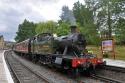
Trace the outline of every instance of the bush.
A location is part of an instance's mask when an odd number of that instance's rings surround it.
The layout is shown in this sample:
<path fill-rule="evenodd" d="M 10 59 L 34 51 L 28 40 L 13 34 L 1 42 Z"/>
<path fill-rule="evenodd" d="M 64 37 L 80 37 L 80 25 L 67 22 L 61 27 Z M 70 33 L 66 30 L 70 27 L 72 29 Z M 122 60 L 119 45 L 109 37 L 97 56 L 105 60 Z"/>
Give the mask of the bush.
<path fill-rule="evenodd" d="M 109 54 L 107 53 L 103 53 L 103 57 L 106 58 L 110 57 L 109 56 Z"/>

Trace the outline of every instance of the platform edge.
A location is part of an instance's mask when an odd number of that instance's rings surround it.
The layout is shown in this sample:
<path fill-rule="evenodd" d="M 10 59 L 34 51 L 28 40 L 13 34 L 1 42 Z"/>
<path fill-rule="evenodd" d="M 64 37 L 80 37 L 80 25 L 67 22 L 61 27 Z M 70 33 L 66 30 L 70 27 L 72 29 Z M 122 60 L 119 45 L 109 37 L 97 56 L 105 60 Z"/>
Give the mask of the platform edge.
<path fill-rule="evenodd" d="M 5 71 L 8 83 L 14 83 L 14 82 L 11 75 L 7 65 L 5 59 L 4 55 L 5 49 L 3 53 L 2 52 L 3 58 L 2 56 L 4 67 Z"/>

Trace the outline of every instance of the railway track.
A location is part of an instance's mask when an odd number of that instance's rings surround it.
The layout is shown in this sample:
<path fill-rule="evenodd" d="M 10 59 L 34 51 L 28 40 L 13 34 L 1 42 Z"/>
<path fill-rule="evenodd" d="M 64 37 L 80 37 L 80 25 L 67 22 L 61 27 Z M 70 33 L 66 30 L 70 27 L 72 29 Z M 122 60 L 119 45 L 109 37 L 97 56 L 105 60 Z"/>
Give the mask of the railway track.
<path fill-rule="evenodd" d="M 107 65 L 103 67 L 103 69 L 108 70 L 114 71 L 118 72 L 125 73 L 125 68 L 113 66 L 112 66 Z"/>
<path fill-rule="evenodd" d="M 92 78 L 100 80 L 107 83 L 124 83 L 118 80 L 109 78 L 104 76 L 94 74 L 90 76 L 92 77 Z"/>
<path fill-rule="evenodd" d="M 103 76 L 96 75 L 86 78 L 87 77 L 83 77 L 77 80 L 73 81 L 71 81 L 71 79 L 66 76 L 63 77 L 61 73 L 58 77 L 55 77 L 55 75 L 53 75 L 57 73 L 58 74 L 57 72 L 55 73 L 52 73 L 53 77 L 57 79 L 54 81 L 51 80 L 54 78 L 51 78 L 51 74 L 50 73 L 50 77 L 48 75 L 48 77 L 44 74 L 43 75 L 45 76 L 40 75 L 42 74 L 42 71 L 40 69 L 36 70 L 32 70 L 31 65 L 28 67 L 27 66 L 29 65 L 22 65 L 25 63 L 21 62 L 25 60 L 23 60 L 21 61 L 16 58 L 18 57 L 12 56 L 14 55 L 8 52 L 8 54 L 5 54 L 5 59 L 6 57 L 7 63 L 8 61 L 11 68 L 12 66 L 11 71 L 15 73 L 13 74 L 16 80 L 16 82 L 14 83 L 28 83 L 26 82 L 30 83 L 123 83 L 118 81 L 118 80 L 109 79 Z M 50 71 L 46 70 L 49 72 L 53 72 L 54 71 Z M 47 78 L 49 77 L 49 79 L 47 79 Z M 42 70 L 44 71 L 43 68 Z M 68 81 L 63 81 L 66 80 Z M 73 78 L 72 80 L 74 80 Z M 7 60 L 8 59 L 10 60 Z M 22 66 L 19 66 L 20 65 Z M 59 81 L 56 81 L 57 80 Z M 61 81 L 62 79 L 62 82 Z"/>
<path fill-rule="evenodd" d="M 38 73 L 35 71 L 33 71 L 28 67 L 24 65 L 16 59 L 9 53 L 11 51 L 7 51 L 6 53 L 5 51 L 5 59 L 11 71 L 12 72 L 15 79 L 14 78 L 15 83 L 53 83 L 53 82 L 42 75 Z"/>
<path fill-rule="evenodd" d="M 93 77 L 97 78 L 101 80 L 102 78 L 102 82 L 104 78 L 104 81 L 110 81 L 107 83 L 124 83 L 125 81 L 125 77 L 124 79 L 125 73 L 125 68 L 113 66 L 109 66 L 107 65 L 101 68 L 102 69 L 97 69 L 97 71 L 95 75 Z"/>
<path fill-rule="evenodd" d="M 20 61 L 23 62 L 32 68 L 36 71 L 37 71 L 41 74 L 43 74 L 48 78 L 52 80 L 53 80 L 54 83 L 106 83 L 104 82 L 90 78 L 91 77 L 87 77 L 79 76 L 81 77 L 74 79 L 76 78 L 69 77 L 65 71 L 65 75 L 64 72 L 59 71 L 61 70 L 55 69 L 53 71 L 53 68 L 49 68 L 48 66 L 44 66 L 39 64 L 35 64 L 30 61 L 23 59 L 20 57 L 13 54 L 13 55 L 15 58 L 19 58 Z M 33 68 L 34 67 L 36 68 Z"/>

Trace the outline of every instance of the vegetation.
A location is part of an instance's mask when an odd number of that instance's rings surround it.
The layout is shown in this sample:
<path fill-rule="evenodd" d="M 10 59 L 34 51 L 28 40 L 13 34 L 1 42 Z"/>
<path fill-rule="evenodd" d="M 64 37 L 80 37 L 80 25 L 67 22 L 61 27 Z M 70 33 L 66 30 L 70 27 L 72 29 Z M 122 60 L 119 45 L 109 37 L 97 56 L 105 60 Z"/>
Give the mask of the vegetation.
<path fill-rule="evenodd" d="M 101 41 L 101 37 L 104 37 L 106 34 L 106 37 L 110 38 L 113 36 L 115 39 L 116 44 L 121 44 L 119 45 L 125 44 L 125 5 L 125 1 L 123 0 L 85 0 L 85 4 L 80 3 L 79 1 L 74 3 L 73 9 L 71 11 L 67 6 L 63 6 L 62 8 L 62 12 L 60 16 L 60 20 L 57 21 L 59 22 L 50 21 L 42 22 L 35 24 L 37 23 L 29 22 L 29 21 L 25 19 L 23 23 L 18 26 L 17 36 L 15 38 L 16 41 L 19 42 L 33 36 L 44 32 L 55 33 L 59 36 L 66 35 L 70 32 L 70 30 L 69 26 L 72 25 L 76 25 L 78 26 L 81 33 L 84 34 L 87 40 L 88 45 L 95 45 L 97 46 L 95 47 L 92 46 L 91 48 L 96 54 L 100 55 L 99 51 L 97 50 L 101 50 L 99 48 Z M 120 51 L 123 51 L 124 47 L 125 46 L 117 46 L 116 49 L 116 55 L 118 59 L 125 59 L 124 56 L 124 54 Z M 91 47 L 87 47 L 89 48 Z"/>
<path fill-rule="evenodd" d="M 99 36 L 100 34 L 100 36 L 107 35 L 109 37 L 113 36 L 111 35 L 114 34 L 115 34 L 116 40 L 116 42 L 122 42 L 117 39 L 122 39 L 121 38 L 122 36 L 124 33 L 123 34 L 125 27 L 123 30 L 123 25 L 121 21 L 125 19 L 124 16 L 125 12 L 124 14 L 125 8 L 124 9 L 125 3 L 125 1 L 121 0 L 85 0 L 85 5 L 81 4 L 79 1 L 75 3 L 74 2 L 73 12 L 77 22 L 79 23 L 82 28 L 85 28 L 81 31 L 83 31 L 87 37 L 88 42 L 89 44 L 93 44 L 98 45 L 99 42 L 100 41 Z M 97 39 L 98 41 L 94 41 Z M 124 40 L 121 41 L 124 41 L 125 41 L 125 40 Z"/>
<path fill-rule="evenodd" d="M 74 5 L 73 9 L 74 15 L 76 19 L 77 23 L 79 23 L 80 27 L 80 31 L 85 35 L 86 35 L 86 37 L 88 44 L 91 44 L 98 45 L 98 44 L 100 40 L 98 36 L 98 32 L 96 24 L 94 22 L 94 17 L 93 12 L 95 11 L 92 11 L 89 7 L 89 5 L 83 5 L 79 2 L 75 2 L 77 3 L 74 3 Z M 96 38 L 96 42 L 95 40 Z"/>
<path fill-rule="evenodd" d="M 41 22 L 37 24 L 24 20 L 24 22 L 17 27 L 19 28 L 15 40 L 19 42 L 34 35 L 39 34 L 44 32 L 57 33 L 59 36 L 68 34 L 70 30 L 69 27 L 69 25 L 78 25 L 80 29 L 81 33 L 83 33 L 86 37 L 88 44 L 95 45 L 99 45 L 100 41 L 101 41 L 100 36 L 102 36 L 106 35 L 109 37 L 110 37 L 114 34 L 115 34 L 115 38 L 117 43 L 120 44 L 124 44 L 125 42 L 125 27 L 124 29 L 125 23 L 124 25 L 125 20 L 124 16 L 125 6 L 125 1 L 123 0 L 85 0 L 85 4 L 80 3 L 79 1 L 75 3 L 72 10 L 69 9 L 68 6 L 63 6 L 62 9 L 62 13 L 60 16 L 61 19 L 57 22 L 51 21 Z"/>
<path fill-rule="evenodd" d="M 37 34 L 48 32 L 49 33 L 55 33 L 57 28 L 57 23 L 53 21 L 49 21 L 45 22 L 41 22 L 37 24 L 36 30 L 35 30 Z"/>
<path fill-rule="evenodd" d="M 70 31 L 69 24 L 65 22 L 59 21 L 61 22 L 58 22 L 59 25 L 56 30 L 56 34 L 59 36 L 67 35 Z"/>
<path fill-rule="evenodd" d="M 35 35 L 36 34 L 35 30 L 36 26 L 36 24 L 32 22 L 29 22 L 29 21 L 25 19 L 23 23 L 21 24 L 19 24 L 18 29 L 17 33 L 16 31 L 17 36 L 15 37 L 15 41 L 18 42 L 22 41 Z"/>
<path fill-rule="evenodd" d="M 115 47 L 115 51 L 116 59 L 123 60 L 125 60 L 125 54 L 124 56 L 125 51 L 124 53 L 125 49 L 125 46 L 116 45 Z M 99 57 L 102 57 L 101 48 L 100 46 L 88 45 L 90 46 L 87 46 L 88 51 L 89 50 L 92 50 L 94 54 L 95 54 Z M 109 53 L 108 56 L 109 58 L 113 59 L 113 57 L 111 53 Z"/>

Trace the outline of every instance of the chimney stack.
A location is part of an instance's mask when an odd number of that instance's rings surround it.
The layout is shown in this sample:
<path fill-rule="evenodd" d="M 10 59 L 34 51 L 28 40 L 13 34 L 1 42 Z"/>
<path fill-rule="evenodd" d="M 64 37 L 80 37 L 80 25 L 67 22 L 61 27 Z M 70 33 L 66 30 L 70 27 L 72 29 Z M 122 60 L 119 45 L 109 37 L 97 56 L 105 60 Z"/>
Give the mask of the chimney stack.
<path fill-rule="evenodd" d="M 71 30 L 71 33 L 76 33 L 77 31 L 77 26 L 73 25 L 74 26 L 70 26 Z"/>

